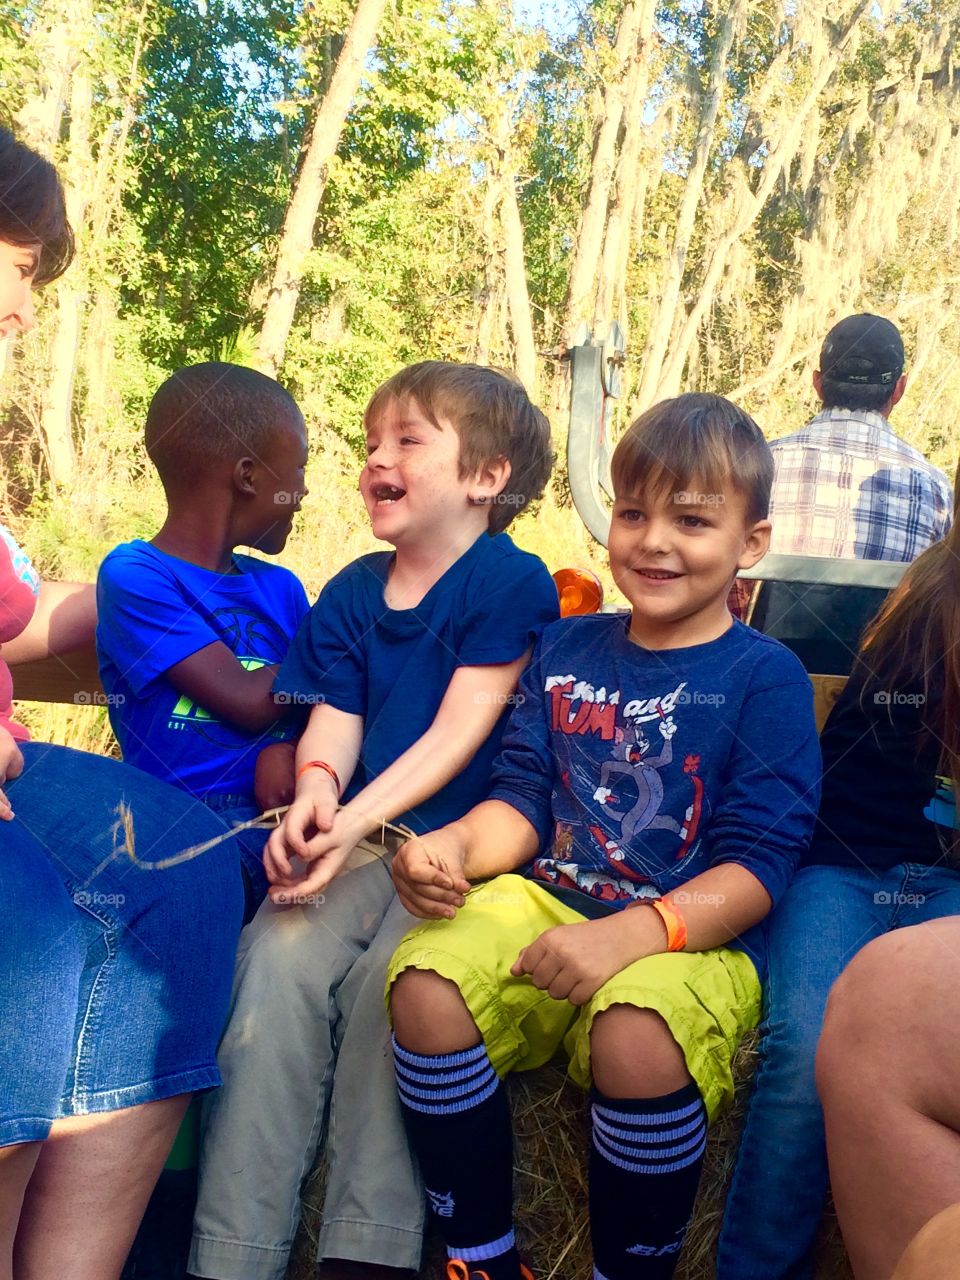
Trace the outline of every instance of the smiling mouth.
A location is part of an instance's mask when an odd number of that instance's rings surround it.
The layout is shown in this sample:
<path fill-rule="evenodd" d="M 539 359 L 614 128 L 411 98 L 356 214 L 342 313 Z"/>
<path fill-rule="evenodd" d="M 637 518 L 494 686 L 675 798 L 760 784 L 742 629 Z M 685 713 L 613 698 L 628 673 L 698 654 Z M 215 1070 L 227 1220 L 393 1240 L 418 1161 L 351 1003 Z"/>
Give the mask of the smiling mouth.
<path fill-rule="evenodd" d="M 371 492 L 377 506 L 382 506 L 394 504 L 405 496 L 406 491 L 400 488 L 394 486 L 383 484 L 373 486 Z"/>
<path fill-rule="evenodd" d="M 663 569 L 643 568 L 642 567 L 635 570 L 638 575 L 655 581 L 662 581 L 676 579 L 684 575 L 679 573 Z"/>

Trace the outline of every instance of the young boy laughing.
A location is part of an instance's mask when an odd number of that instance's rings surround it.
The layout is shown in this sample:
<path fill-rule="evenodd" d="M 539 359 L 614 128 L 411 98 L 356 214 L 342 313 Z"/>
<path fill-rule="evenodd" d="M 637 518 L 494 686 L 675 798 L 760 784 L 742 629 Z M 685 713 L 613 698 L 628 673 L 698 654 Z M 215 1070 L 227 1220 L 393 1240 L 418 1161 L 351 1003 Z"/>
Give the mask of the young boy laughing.
<path fill-rule="evenodd" d="M 450 1280 L 518 1280 L 529 1275 L 515 1251 L 511 1201 L 511 1125 L 502 1076 L 543 1064 L 563 1045 L 573 1079 L 591 1090 L 590 1206 L 595 1280 L 648 1280 L 672 1275 L 695 1200 L 709 1121 L 732 1096 L 731 1060 L 740 1036 L 758 1020 L 764 956 L 757 926 L 784 889 L 813 828 L 820 766 L 809 679 L 788 649 L 731 619 L 725 600 L 735 573 L 761 559 L 769 540 L 770 451 L 755 423 L 728 400 L 698 393 L 662 403 L 638 418 L 613 456 L 614 508 L 608 549 L 613 577 L 631 605 L 630 613 L 569 619 L 546 628 L 522 683 L 488 798 L 459 821 L 403 845 L 392 866 L 400 901 L 425 920 L 402 941 L 388 972 L 399 1094 L 438 1226 L 448 1245 Z"/>
<path fill-rule="evenodd" d="M 226 1083 L 208 1112 L 191 1266 L 194 1274 L 224 1280 L 281 1280 L 299 1217 L 301 1185 L 325 1133 L 328 1176 L 318 1249 L 323 1280 L 383 1280 L 408 1274 L 419 1266 L 425 1207 L 397 1101 L 383 992 L 387 962 L 412 920 L 396 900 L 386 860 L 401 842 L 382 826 L 385 818 L 421 833 L 460 817 L 486 795 L 506 713 L 538 632 L 558 615 L 557 593 L 542 561 L 516 548 L 503 530 L 544 489 L 551 463 L 549 425 L 516 379 L 491 368 L 425 361 L 401 371 L 376 391 L 365 413 L 367 458 L 359 483 L 375 535 L 396 549 L 361 557 L 328 582 L 297 636 L 274 686 L 292 699 L 315 703 L 297 751 L 296 797 L 265 856 L 272 894 L 244 934 L 238 958 L 233 1008 L 218 1060 Z"/>

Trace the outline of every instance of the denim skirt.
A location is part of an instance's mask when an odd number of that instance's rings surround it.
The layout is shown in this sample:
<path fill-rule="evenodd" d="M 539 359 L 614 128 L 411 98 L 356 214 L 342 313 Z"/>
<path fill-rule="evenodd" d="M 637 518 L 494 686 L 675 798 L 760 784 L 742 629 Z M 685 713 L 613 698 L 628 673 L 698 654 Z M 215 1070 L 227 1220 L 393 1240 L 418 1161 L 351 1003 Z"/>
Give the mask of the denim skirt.
<path fill-rule="evenodd" d="M 4 786 L 16 816 L 0 825 L 0 908 L 6 916 L 0 934 L 0 1146 L 44 1139 L 56 1118 L 116 1110 L 220 1084 L 215 1054 L 227 1010 L 244 900 L 232 842 L 170 869 L 149 870 L 128 859 L 117 827 L 120 802 L 132 812 L 137 862 L 157 861 L 223 832 L 225 824 L 202 803 L 128 765 L 55 745 L 24 743 L 24 774 Z"/>

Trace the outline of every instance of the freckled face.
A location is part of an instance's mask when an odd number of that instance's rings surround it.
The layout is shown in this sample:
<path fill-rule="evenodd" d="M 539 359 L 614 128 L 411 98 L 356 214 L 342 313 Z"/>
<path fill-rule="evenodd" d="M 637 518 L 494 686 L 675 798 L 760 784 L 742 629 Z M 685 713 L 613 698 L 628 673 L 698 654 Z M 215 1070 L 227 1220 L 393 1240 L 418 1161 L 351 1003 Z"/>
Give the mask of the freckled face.
<path fill-rule="evenodd" d="M 439 548 L 460 536 L 465 515 L 471 508 L 470 491 L 474 478 L 460 473 L 460 437 L 451 423 L 441 419 L 438 426 L 428 419 L 412 396 L 402 404 L 392 399 L 374 422 L 370 422 L 367 437 L 367 460 L 360 476 L 360 488 L 375 536 L 396 546 L 432 542 Z"/>

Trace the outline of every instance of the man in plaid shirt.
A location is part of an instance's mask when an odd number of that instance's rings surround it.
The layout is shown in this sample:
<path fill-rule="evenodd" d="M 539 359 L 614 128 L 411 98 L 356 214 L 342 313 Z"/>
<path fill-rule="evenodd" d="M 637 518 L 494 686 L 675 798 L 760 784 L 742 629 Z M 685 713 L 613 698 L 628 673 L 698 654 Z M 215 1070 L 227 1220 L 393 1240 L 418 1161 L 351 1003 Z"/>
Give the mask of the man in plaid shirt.
<path fill-rule="evenodd" d="M 890 321 L 876 315 L 860 314 L 847 317 L 828 332 L 812 382 L 825 408 L 797 433 L 772 443 L 775 469 L 770 515 L 773 526 L 771 550 L 778 553 L 908 562 L 947 533 L 951 520 L 952 488 L 945 474 L 892 432 L 887 418 L 905 391 L 904 349 L 900 333 Z"/>

